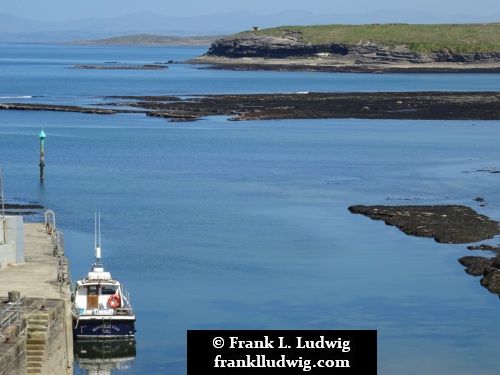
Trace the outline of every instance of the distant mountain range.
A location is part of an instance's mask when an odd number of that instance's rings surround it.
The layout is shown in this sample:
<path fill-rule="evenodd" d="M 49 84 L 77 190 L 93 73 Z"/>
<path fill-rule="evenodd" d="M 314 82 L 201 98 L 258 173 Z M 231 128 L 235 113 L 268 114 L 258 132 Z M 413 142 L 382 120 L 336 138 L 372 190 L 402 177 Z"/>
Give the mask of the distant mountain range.
<path fill-rule="evenodd" d="M 379 10 L 381 11 L 348 15 L 338 14 L 328 14 L 318 15 L 301 11 L 285 11 L 268 15 L 261 15 L 249 12 L 234 12 L 192 17 L 172 17 L 146 12 L 137 13 L 121 17 L 111 18 L 91 18 L 61 22 L 47 22 L 30 20 L 18 17 L 8 13 L 0 12 L 0 42 L 11 42 L 15 43 L 30 42 L 64 42 L 99 39 L 131 34 L 144 34 L 178 36 L 197 36 L 226 35 L 250 29 L 255 26 L 266 28 L 288 25 L 389 23 L 487 23 L 500 21 L 500 15 L 487 15 L 480 17 L 468 15 L 439 14 L 400 10 Z"/>

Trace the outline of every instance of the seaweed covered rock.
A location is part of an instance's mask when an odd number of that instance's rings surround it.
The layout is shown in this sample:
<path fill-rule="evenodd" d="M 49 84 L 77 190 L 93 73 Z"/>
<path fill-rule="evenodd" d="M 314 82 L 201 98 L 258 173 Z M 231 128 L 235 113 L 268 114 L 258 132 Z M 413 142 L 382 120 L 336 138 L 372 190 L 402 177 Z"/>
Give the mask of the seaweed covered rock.
<path fill-rule="evenodd" d="M 471 243 L 493 238 L 495 235 L 500 234 L 500 227 L 498 223 L 481 214 L 468 207 L 459 205 L 432 205 L 398 206 L 369 206 L 357 205 L 348 207 L 350 212 L 367 216 L 375 220 L 382 220 L 388 225 L 395 226 L 405 233 L 414 236 L 434 238 L 436 242 L 457 244 L 460 243 Z"/>
<path fill-rule="evenodd" d="M 484 270 L 483 276 L 480 281 L 480 284 L 486 288 L 492 293 L 499 294 L 500 296 L 500 268 L 495 267 L 493 263 L 492 265 Z M 498 266 L 498 260 L 496 263 Z"/>
<path fill-rule="evenodd" d="M 496 256 L 492 258 L 477 256 L 466 256 L 458 259 L 459 263 L 466 267 L 465 272 L 473 276 L 483 276 L 480 280 L 480 284 L 492 293 L 500 295 L 500 256 Z"/>
<path fill-rule="evenodd" d="M 483 275 L 486 268 L 490 267 L 492 263 L 491 259 L 485 257 L 477 256 L 466 256 L 458 259 L 459 263 L 466 267 L 466 273 L 473 276 L 479 276 Z"/>

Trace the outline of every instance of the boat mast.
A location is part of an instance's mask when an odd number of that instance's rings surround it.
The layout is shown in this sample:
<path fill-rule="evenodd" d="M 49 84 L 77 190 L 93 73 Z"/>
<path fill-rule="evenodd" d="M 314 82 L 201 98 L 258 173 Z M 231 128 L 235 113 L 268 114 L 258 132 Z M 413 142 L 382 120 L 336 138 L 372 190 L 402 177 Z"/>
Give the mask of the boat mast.
<path fill-rule="evenodd" d="M 100 228 L 100 212 L 98 215 L 96 212 L 95 217 L 95 237 L 94 241 L 95 251 L 95 257 L 94 270 L 97 266 L 98 267 L 102 270 L 103 265 L 101 261 L 101 252 L 100 243 L 101 239 Z"/>

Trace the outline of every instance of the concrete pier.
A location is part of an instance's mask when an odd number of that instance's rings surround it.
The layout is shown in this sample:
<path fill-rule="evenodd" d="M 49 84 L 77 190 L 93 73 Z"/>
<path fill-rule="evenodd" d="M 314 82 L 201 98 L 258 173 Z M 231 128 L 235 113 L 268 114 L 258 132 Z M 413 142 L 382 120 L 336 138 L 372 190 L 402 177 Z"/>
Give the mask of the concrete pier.
<path fill-rule="evenodd" d="M 23 227 L 24 231 L 24 262 L 5 265 L 0 270 L 0 317 L 3 321 L 3 330 L 0 334 L 0 375 L 20 375 L 29 374 L 52 375 L 67 375 L 73 373 L 73 352 L 70 291 L 70 283 L 61 281 L 61 266 L 62 258 L 54 255 L 54 244 L 43 223 L 25 223 Z M 6 326 L 5 321 L 11 317 L 5 310 L 16 308 L 21 311 L 19 321 L 12 317 L 12 324 Z M 8 300 L 20 295 L 19 299 L 14 303 Z"/>

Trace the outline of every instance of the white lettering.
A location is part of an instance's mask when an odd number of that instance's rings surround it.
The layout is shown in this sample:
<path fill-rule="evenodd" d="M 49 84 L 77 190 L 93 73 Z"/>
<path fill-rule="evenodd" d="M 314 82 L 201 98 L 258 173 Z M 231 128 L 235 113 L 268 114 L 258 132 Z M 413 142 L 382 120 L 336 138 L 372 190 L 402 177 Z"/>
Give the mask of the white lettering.
<path fill-rule="evenodd" d="M 233 349 L 235 348 L 240 349 L 274 349 L 274 340 L 269 340 L 269 336 L 264 336 L 264 340 L 241 340 L 237 337 L 230 337 L 230 348 Z"/>
<path fill-rule="evenodd" d="M 297 344 L 296 348 L 301 349 L 340 349 L 344 352 L 350 352 L 350 341 L 344 341 L 340 338 L 333 341 L 329 340 L 325 340 L 325 336 L 320 336 L 319 340 L 316 341 L 312 340 L 305 340 L 301 337 L 297 337 Z"/>

